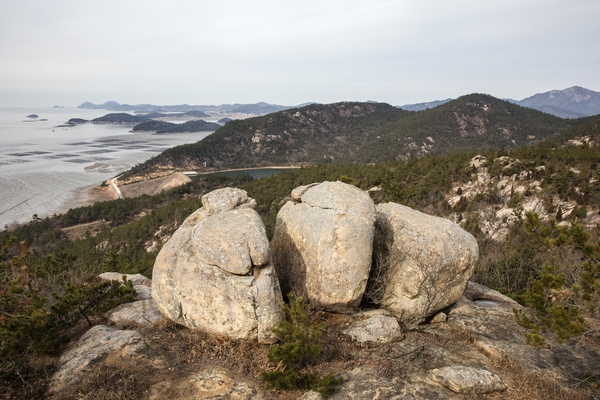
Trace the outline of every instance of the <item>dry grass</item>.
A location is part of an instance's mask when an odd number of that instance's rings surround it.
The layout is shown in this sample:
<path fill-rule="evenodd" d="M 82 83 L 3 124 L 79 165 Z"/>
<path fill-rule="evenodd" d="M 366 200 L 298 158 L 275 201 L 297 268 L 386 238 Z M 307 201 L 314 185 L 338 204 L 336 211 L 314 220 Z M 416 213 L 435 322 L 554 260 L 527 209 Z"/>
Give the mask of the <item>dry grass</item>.
<path fill-rule="evenodd" d="M 482 357 L 472 334 L 458 327 L 445 324 L 427 326 L 415 331 L 407 332 L 405 340 L 383 344 L 358 344 L 340 332 L 352 317 L 322 312 L 313 312 L 310 317 L 311 323 L 324 323 L 322 354 L 314 358 L 304 371 L 321 375 L 329 373 L 337 374 L 360 367 L 374 368 L 382 377 L 403 379 L 413 373 L 423 374 L 429 369 L 449 365 L 455 360 L 462 360 L 467 365 L 485 362 L 485 368 L 500 375 L 510 388 L 506 392 L 487 395 L 468 395 L 456 398 L 473 399 L 574 400 L 593 399 L 599 392 L 594 382 L 584 382 L 570 387 L 550 376 L 545 376 L 526 370 L 509 358 L 499 358 L 489 354 Z M 155 328 L 138 329 L 163 361 L 161 365 L 154 367 L 144 364 L 132 364 L 112 359 L 96 365 L 83 380 L 68 392 L 51 399 L 82 400 L 117 400 L 144 399 L 148 397 L 148 388 L 161 381 L 177 380 L 206 368 L 221 368 L 227 370 L 232 379 L 248 381 L 259 388 L 263 386 L 259 376 L 261 371 L 272 367 L 267 358 L 269 346 L 260 345 L 253 341 L 233 340 L 216 337 L 169 323 Z M 17 392 L 3 391 L 5 399 L 29 398 L 42 399 L 56 359 L 43 359 L 37 371 L 37 384 Z M 300 391 L 287 392 L 271 390 L 266 392 L 266 398 L 285 400 L 297 399 L 301 395 Z"/>
<path fill-rule="evenodd" d="M 141 395 L 147 387 L 147 372 L 141 367 L 129 364 L 113 365 L 109 365 L 99 364 L 90 371 L 86 373 L 83 380 L 72 387 L 66 392 L 56 396 L 56 400 L 60 399 L 63 400 L 128 400 L 139 399 Z"/>
<path fill-rule="evenodd" d="M 593 382 L 581 382 L 576 385 L 570 385 L 566 382 L 558 380 L 555 376 L 545 375 L 539 372 L 525 370 L 522 366 L 507 356 L 499 357 L 484 351 L 480 346 L 476 349 L 489 359 L 487 369 L 501 376 L 508 387 L 507 391 L 494 395 L 493 399 L 520 400 L 587 400 L 600 398 L 600 393 L 598 389 L 598 385 Z M 466 346 L 475 347 L 475 339 L 472 334 L 456 326 L 450 326 L 449 330 L 458 342 Z M 488 397 L 473 396 L 463 396 L 464 399 L 476 399 Z"/>

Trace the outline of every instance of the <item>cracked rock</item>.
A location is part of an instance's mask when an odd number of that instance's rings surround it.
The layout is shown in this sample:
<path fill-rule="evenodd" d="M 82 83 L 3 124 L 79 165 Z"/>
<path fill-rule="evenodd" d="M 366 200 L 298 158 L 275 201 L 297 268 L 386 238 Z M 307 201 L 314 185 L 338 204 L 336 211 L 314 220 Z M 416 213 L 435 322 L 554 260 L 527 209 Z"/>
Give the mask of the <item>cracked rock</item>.
<path fill-rule="evenodd" d="M 241 339 L 257 339 L 261 342 L 269 343 L 275 340 L 271 331 L 282 317 L 281 306 L 282 298 L 276 273 L 271 262 L 269 245 L 260 216 L 250 207 L 255 201 L 245 196 L 245 191 L 227 188 L 203 196 L 204 206 L 188 217 L 158 254 L 153 270 L 153 285 L 152 296 L 159 310 L 170 319 L 191 329 L 197 329 L 212 334 Z"/>
<path fill-rule="evenodd" d="M 396 203 L 377 204 L 377 218 L 374 251 L 376 260 L 381 260 L 377 275 L 385 277 L 378 291 L 383 293 L 380 300 L 382 308 L 389 310 L 406 327 L 410 329 L 436 313 L 460 299 L 472 274 L 479 254 L 478 245 L 474 237 L 456 224 L 446 219 L 428 215 Z"/>
<path fill-rule="evenodd" d="M 274 263 L 284 292 L 294 291 L 306 295 L 310 303 L 317 308 L 339 312 L 351 312 L 358 307 L 366 287 L 372 260 L 375 214 L 375 206 L 369 195 L 356 187 L 340 182 L 325 182 L 299 187 L 293 190 L 292 199 L 283 206 L 278 214 L 274 235 L 271 245 Z"/>

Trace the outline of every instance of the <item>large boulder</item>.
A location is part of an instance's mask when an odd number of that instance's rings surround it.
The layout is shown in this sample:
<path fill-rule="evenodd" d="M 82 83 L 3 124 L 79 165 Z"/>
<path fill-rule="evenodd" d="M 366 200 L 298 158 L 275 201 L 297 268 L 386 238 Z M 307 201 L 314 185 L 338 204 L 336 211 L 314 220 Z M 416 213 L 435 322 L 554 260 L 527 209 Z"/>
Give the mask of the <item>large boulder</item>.
<path fill-rule="evenodd" d="M 271 261 L 269 244 L 261 218 L 252 208 L 256 204 L 243 190 L 227 188 L 212 192 L 202 198 L 203 206 L 187 218 L 158 254 L 153 271 L 153 285 L 152 296 L 159 310 L 170 319 L 187 327 L 222 336 L 245 339 L 257 339 L 261 342 L 273 342 L 274 337 L 271 331 L 282 318 L 281 306 L 282 298 L 276 273 Z"/>
<path fill-rule="evenodd" d="M 278 213 L 274 235 L 271 244 L 273 260 L 284 293 L 291 291 L 306 295 L 310 303 L 317 308 L 339 312 L 350 312 L 359 306 L 367 283 L 372 261 L 372 253 L 374 233 L 375 211 L 374 203 L 367 193 L 353 186 L 340 182 L 325 182 L 299 187 L 292 192 L 292 201 L 288 201 Z"/>
<path fill-rule="evenodd" d="M 440 310 L 456 302 L 464 292 L 478 257 L 478 246 L 474 237 L 454 223 L 446 219 L 428 215 L 396 203 L 377 204 L 377 216 L 374 252 L 375 265 L 369 285 L 369 293 L 376 293 L 377 301 L 384 308 L 391 311 L 407 328 L 413 327 Z"/>

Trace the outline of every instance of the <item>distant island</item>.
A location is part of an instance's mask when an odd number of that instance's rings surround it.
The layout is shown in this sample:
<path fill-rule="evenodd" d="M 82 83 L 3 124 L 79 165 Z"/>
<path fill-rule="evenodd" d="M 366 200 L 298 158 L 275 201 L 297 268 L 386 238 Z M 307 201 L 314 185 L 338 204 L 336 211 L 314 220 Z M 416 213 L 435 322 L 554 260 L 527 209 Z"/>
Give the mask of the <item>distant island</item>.
<path fill-rule="evenodd" d="M 112 111 L 127 111 L 145 113 L 155 112 L 164 113 L 182 112 L 186 113 L 193 112 L 202 112 L 203 115 L 198 114 L 197 117 L 208 117 L 208 112 L 217 113 L 239 113 L 257 115 L 262 115 L 287 109 L 300 107 L 304 105 L 294 106 L 287 106 L 271 104 L 262 102 L 251 104 L 233 104 L 211 105 L 190 105 L 186 104 L 167 106 L 160 106 L 149 104 L 139 104 L 135 105 L 123 104 L 113 101 L 109 101 L 101 104 L 96 104 L 89 102 L 84 102 L 76 108 L 83 109 L 104 109 Z"/>
<path fill-rule="evenodd" d="M 218 129 L 222 126 L 216 123 L 212 123 L 202 120 L 188 121 L 181 124 L 177 124 L 164 121 L 157 121 L 151 120 L 137 125 L 131 130 L 137 132 L 150 131 L 154 131 L 159 134 L 191 132 L 214 131 Z"/>
<path fill-rule="evenodd" d="M 56 109 L 65 108 L 64 106 L 56 105 L 55 105 L 52 107 Z"/>
<path fill-rule="evenodd" d="M 90 121 L 82 118 L 72 118 L 57 127 L 73 127 L 77 125 L 88 123 L 99 124 L 136 124 L 131 131 L 140 132 L 144 132 L 151 131 L 159 134 L 168 133 L 214 131 L 222 126 L 222 124 L 212 123 L 198 118 L 204 115 L 210 116 L 201 111 L 189 111 L 180 113 L 165 113 L 153 112 L 137 115 L 132 115 L 128 113 L 110 113 Z M 176 123 L 168 122 L 165 120 L 188 120 L 183 123 Z M 33 114 L 27 117 L 33 118 L 37 118 L 37 115 Z"/>
<path fill-rule="evenodd" d="M 145 121 L 149 118 L 138 116 L 134 116 L 130 114 L 126 113 L 113 113 L 94 119 L 89 122 L 96 124 L 127 124 L 140 123 Z"/>
<path fill-rule="evenodd" d="M 80 118 L 72 118 L 66 123 L 75 125 L 82 124 L 89 122 L 88 120 Z"/>
<path fill-rule="evenodd" d="M 32 119 L 40 117 L 36 114 L 31 114 L 26 116 L 28 118 L 32 118 Z"/>

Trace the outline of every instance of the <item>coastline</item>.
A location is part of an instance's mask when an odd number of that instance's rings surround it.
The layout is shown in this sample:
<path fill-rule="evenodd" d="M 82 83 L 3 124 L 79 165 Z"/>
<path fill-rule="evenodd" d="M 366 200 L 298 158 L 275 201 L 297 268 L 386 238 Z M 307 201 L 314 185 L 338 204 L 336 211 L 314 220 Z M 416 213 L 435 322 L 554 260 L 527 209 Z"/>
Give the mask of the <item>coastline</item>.
<path fill-rule="evenodd" d="M 93 185 L 81 188 L 72 189 L 70 192 L 70 197 L 60 204 L 54 212 L 56 215 L 66 213 L 69 209 L 88 206 L 95 204 L 97 202 L 109 201 L 117 199 L 118 197 L 110 185 L 102 187 L 102 182 Z"/>

